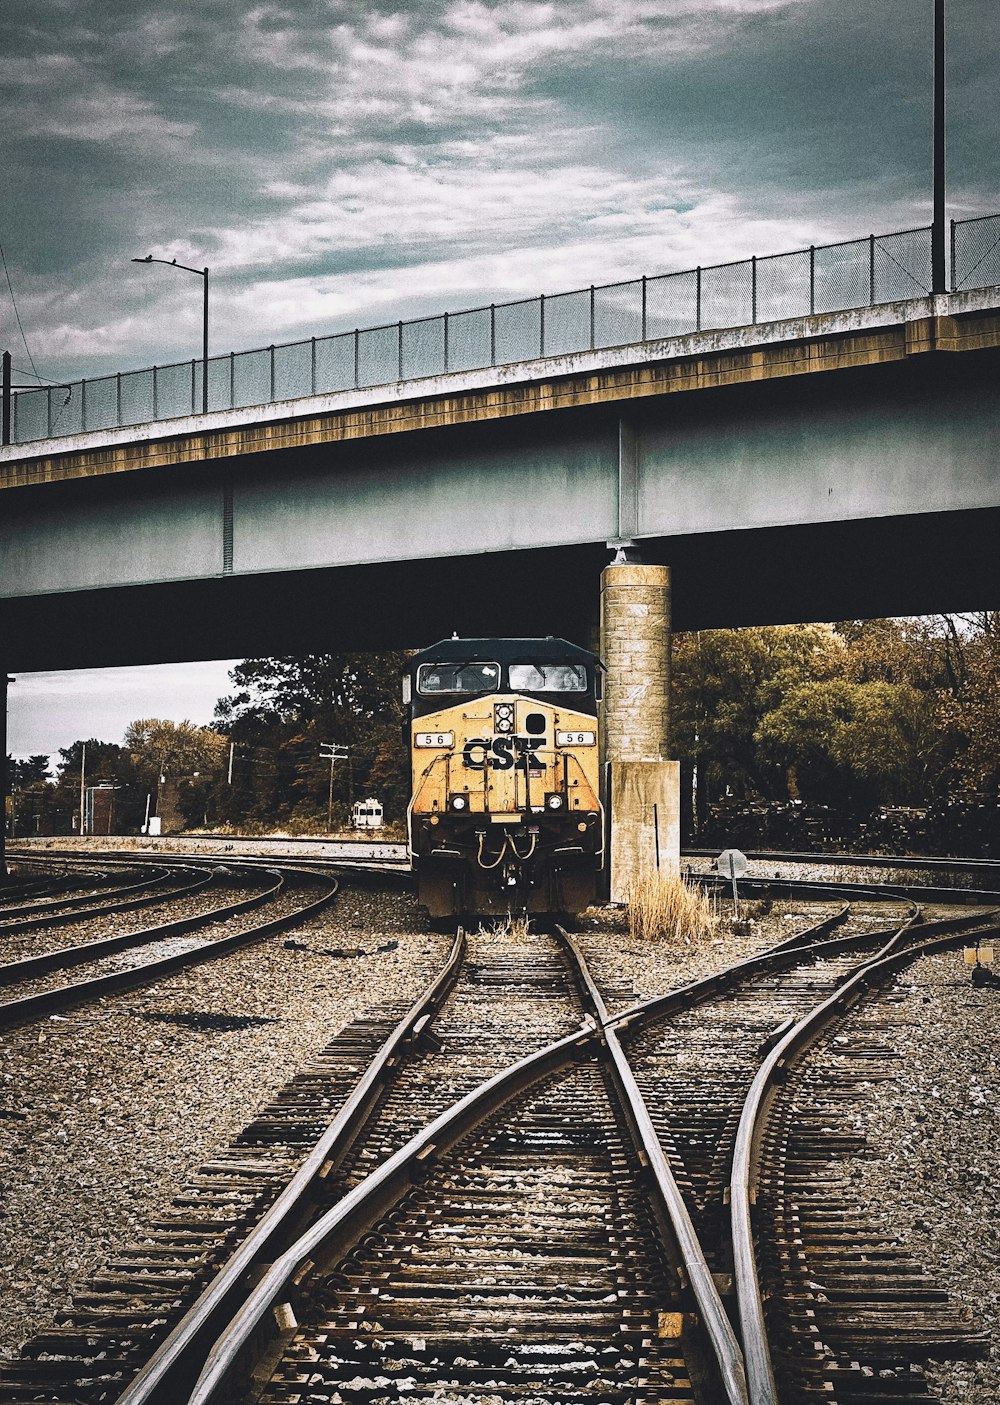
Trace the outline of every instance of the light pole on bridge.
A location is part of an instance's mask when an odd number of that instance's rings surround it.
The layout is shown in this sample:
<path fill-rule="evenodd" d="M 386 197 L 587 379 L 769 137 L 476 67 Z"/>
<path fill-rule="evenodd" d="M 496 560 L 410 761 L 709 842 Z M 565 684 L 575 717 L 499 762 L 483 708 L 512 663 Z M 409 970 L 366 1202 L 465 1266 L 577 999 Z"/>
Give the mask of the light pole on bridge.
<path fill-rule="evenodd" d="M 934 0 L 933 135 L 933 208 L 931 242 L 932 270 L 932 293 L 942 293 L 946 291 L 945 218 L 945 0 Z"/>
<path fill-rule="evenodd" d="M 202 412 L 208 412 L 208 370 L 209 348 L 209 267 L 200 269 L 178 263 L 177 259 L 167 260 L 147 255 L 142 258 L 132 258 L 132 262 L 143 264 L 159 263 L 193 273 L 203 278 L 203 341 L 202 364 Z"/>

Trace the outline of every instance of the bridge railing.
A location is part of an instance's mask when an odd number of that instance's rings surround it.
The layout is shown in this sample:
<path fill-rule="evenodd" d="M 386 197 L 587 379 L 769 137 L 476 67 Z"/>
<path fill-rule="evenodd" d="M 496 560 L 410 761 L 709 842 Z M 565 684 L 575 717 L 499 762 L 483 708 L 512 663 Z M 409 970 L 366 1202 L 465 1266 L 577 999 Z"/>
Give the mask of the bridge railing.
<path fill-rule="evenodd" d="M 877 304 L 927 295 L 931 287 L 931 229 L 924 227 L 834 244 L 475 308 L 213 357 L 208 362 L 209 411 L 260 405 L 322 393 L 381 386 L 452 371 L 468 371 L 540 358 Z M 18 393 L 14 398 L 10 438 L 16 443 L 198 414 L 202 405 L 202 361 L 194 360 Z M 1000 214 L 951 223 L 951 286 L 954 291 L 1000 285 Z"/>

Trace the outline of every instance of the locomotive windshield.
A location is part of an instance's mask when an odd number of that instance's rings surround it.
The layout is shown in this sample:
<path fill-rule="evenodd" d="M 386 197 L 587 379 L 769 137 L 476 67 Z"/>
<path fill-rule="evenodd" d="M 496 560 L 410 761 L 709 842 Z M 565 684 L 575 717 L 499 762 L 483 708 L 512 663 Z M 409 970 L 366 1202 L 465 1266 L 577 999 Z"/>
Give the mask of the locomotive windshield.
<path fill-rule="evenodd" d="M 587 673 L 585 665 L 566 662 L 537 662 L 533 663 L 513 663 L 508 667 L 511 691 L 548 692 L 587 692 Z"/>
<path fill-rule="evenodd" d="M 449 693 L 473 694 L 498 690 L 501 669 L 497 663 L 474 661 L 455 661 L 421 664 L 417 673 L 417 690 L 422 695 Z"/>

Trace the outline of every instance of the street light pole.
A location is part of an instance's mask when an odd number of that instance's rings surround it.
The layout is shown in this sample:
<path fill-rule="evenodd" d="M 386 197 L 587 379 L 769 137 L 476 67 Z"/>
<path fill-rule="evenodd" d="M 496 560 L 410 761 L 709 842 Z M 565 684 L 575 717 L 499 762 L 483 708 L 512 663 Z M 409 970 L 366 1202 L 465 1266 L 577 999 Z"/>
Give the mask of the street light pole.
<path fill-rule="evenodd" d="M 946 292 L 945 233 L 945 0 L 934 0 L 934 89 L 933 112 L 933 214 L 931 243 L 932 265 L 932 293 Z"/>
<path fill-rule="evenodd" d="M 148 255 L 142 258 L 132 258 L 132 262 L 143 264 L 159 263 L 193 273 L 203 279 L 203 340 L 202 363 L 202 412 L 208 412 L 208 370 L 209 348 L 209 270 L 207 266 L 201 269 L 185 265 L 179 264 L 176 259 L 167 260 Z"/>

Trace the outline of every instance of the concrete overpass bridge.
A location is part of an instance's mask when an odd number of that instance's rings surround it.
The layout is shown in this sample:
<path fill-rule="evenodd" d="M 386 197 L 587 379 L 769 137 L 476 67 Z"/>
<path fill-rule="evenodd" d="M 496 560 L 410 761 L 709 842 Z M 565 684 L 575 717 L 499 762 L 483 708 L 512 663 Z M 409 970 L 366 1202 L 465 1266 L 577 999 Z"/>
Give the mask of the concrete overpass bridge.
<path fill-rule="evenodd" d="M 448 633 L 562 633 L 585 641 L 591 633 L 608 542 L 634 541 L 645 561 L 671 566 L 676 629 L 977 608 L 997 601 L 996 539 L 1000 520 L 1000 290 L 988 289 L 892 301 L 866 307 L 590 349 L 114 429 L 92 430 L 0 449 L 0 666 L 17 671 L 424 643 Z"/>
<path fill-rule="evenodd" d="M 677 775 L 669 756 L 668 643 L 670 624 L 682 629 L 995 607 L 1000 583 L 995 545 L 1000 524 L 1000 288 L 877 298 L 875 239 L 867 240 L 868 306 L 816 312 L 816 251 L 807 251 L 808 294 L 808 314 L 789 317 L 780 279 L 747 263 L 748 318 L 740 326 L 704 327 L 702 271 L 694 279 L 695 330 L 651 326 L 647 279 L 625 319 L 619 290 L 599 305 L 609 325 L 598 337 L 598 290 L 577 294 L 574 336 L 553 337 L 552 300 L 538 299 L 536 353 L 519 360 L 497 346 L 498 308 L 479 309 L 480 350 L 454 365 L 454 324 L 434 318 L 437 366 L 410 364 L 407 324 L 383 330 L 399 378 L 387 380 L 385 359 L 362 374 L 360 333 L 353 334 L 353 383 L 315 393 L 317 356 L 311 344 L 310 394 L 279 400 L 274 348 L 262 402 L 157 420 L 158 373 L 151 373 L 151 418 L 127 425 L 124 378 L 114 377 L 114 424 L 94 429 L 81 385 L 77 431 L 53 437 L 52 394 L 45 393 L 45 435 L 0 449 L 0 685 L 11 671 L 426 644 L 445 634 L 560 635 L 590 643 L 598 622 L 609 668 L 603 708 L 605 751 L 613 763 L 612 877 L 628 875 L 629 854 L 650 851 L 649 814 L 670 815 L 676 841 Z M 881 292 L 920 282 L 884 247 Z M 609 545 L 625 546 L 645 564 L 607 567 Z M 236 402 L 235 361 L 230 357 L 230 402 Z"/>

